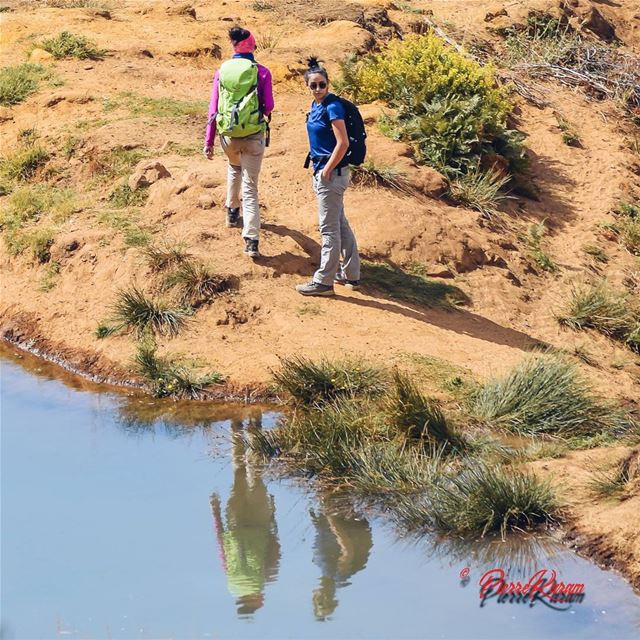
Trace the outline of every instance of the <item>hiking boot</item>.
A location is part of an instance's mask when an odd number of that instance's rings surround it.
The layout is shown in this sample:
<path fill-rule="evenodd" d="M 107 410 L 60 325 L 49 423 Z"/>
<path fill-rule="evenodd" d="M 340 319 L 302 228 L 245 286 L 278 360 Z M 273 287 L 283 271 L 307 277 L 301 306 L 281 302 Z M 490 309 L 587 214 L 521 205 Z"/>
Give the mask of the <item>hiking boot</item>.
<path fill-rule="evenodd" d="M 240 208 L 233 208 L 227 207 L 226 224 L 227 227 L 235 227 L 239 226 L 239 220 Z"/>
<path fill-rule="evenodd" d="M 259 251 L 259 240 L 253 239 L 245 238 L 245 246 L 244 253 L 252 258 L 256 258 L 260 256 Z"/>
<path fill-rule="evenodd" d="M 337 273 L 334 279 L 334 283 L 341 285 L 350 290 L 356 291 L 360 289 L 360 280 L 348 280 L 343 277 Z"/>
<path fill-rule="evenodd" d="M 336 294 L 332 286 L 320 284 L 312 281 L 308 283 L 295 286 L 297 292 L 305 296 L 332 296 Z"/>

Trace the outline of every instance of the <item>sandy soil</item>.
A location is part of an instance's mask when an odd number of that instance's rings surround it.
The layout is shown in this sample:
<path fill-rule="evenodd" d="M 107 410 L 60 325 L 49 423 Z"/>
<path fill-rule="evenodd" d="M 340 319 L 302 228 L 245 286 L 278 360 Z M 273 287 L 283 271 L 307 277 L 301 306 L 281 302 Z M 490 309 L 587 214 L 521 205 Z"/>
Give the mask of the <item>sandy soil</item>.
<path fill-rule="evenodd" d="M 506 204 L 503 225 L 486 225 L 476 213 L 427 196 L 439 179 L 427 170 L 412 169 L 415 182 L 426 185 L 422 196 L 414 197 L 375 188 L 350 188 L 345 206 L 364 257 L 397 265 L 421 263 L 425 271 L 464 291 L 470 303 L 450 312 L 401 303 L 367 285 L 359 294 L 340 290 L 334 299 L 303 299 L 293 288 L 313 273 L 319 257 L 319 238 L 309 173 L 302 167 L 306 151 L 304 116 L 310 102 L 300 76 L 306 54 L 318 54 L 333 72 L 345 53 L 365 51 L 418 21 L 421 16 L 376 0 L 354 2 L 269 0 L 274 10 L 258 11 L 252 1 L 194 2 L 195 18 L 174 3 L 112 0 L 107 14 L 93 9 L 47 8 L 42 3 L 4 1 L 15 10 L 0 14 L 2 66 L 26 61 L 33 44 L 64 29 L 88 36 L 111 53 L 102 61 L 57 61 L 53 67 L 62 86 L 45 86 L 21 105 L 0 110 L 2 149 L 15 148 L 18 132 L 34 127 L 51 155 L 49 182 L 78 191 L 81 209 L 60 227 L 50 254 L 61 270 L 49 292 L 41 286 L 48 268 L 25 256 L 12 259 L 0 244 L 1 287 L 0 328 L 3 338 L 34 349 L 96 379 L 136 384 L 131 365 L 136 343 L 130 334 L 99 340 L 94 336 L 97 323 L 108 318 L 116 292 L 134 283 L 152 289 L 159 279 L 147 268 L 139 248 L 127 246 L 122 231 L 105 224 L 109 194 L 121 178 L 101 179 L 99 170 L 115 148 L 137 149 L 162 163 L 172 175 L 154 184 L 137 224 L 156 240 L 178 240 L 221 273 L 234 275 L 240 284 L 236 292 L 200 309 L 184 332 L 160 343 L 161 353 L 189 357 L 229 377 L 223 395 L 261 395 L 281 357 L 300 353 L 313 357 L 353 353 L 390 363 L 414 353 L 441 358 L 481 379 L 509 370 L 533 347 L 541 344 L 593 353 L 599 367 L 580 365 L 602 392 L 632 406 L 640 399 L 640 360 L 629 351 L 594 333 L 561 331 L 554 315 L 573 285 L 598 273 L 618 284 L 638 270 L 638 263 L 602 226 L 613 221 L 612 208 L 637 185 L 630 133 L 611 104 L 588 101 L 581 93 L 550 84 L 539 86 L 552 105 L 541 110 L 523 102 L 518 105 L 518 127 L 525 132 L 540 201 L 517 198 Z M 225 32 L 236 20 L 245 23 L 271 46 L 262 48 L 257 58 L 273 70 L 276 99 L 271 145 L 265 157 L 259 194 L 263 214 L 262 257 L 254 262 L 243 256 L 239 230 L 223 227 L 225 161 L 219 151 L 211 163 L 199 155 L 206 114 L 177 118 L 162 118 L 131 113 L 142 98 L 208 101 L 212 73 L 228 51 Z M 529 9 L 553 6 L 542 1 L 498 3 L 414 0 L 411 6 L 433 12 L 432 18 L 463 39 L 496 38 L 492 30 L 502 21 L 523 21 Z M 612 22 L 626 47 L 637 48 L 639 4 L 625 1 L 612 5 L 575 0 L 577 14 L 595 7 Z M 561 268 L 555 275 L 538 268 L 524 239 L 530 225 L 543 219 L 550 229 L 543 248 Z M 371 157 L 406 159 L 406 148 L 375 133 L 375 107 L 368 107 Z M 587 497 L 571 503 L 577 529 L 595 536 L 612 533 L 590 511 Z M 612 542 L 615 558 L 630 557 L 628 575 L 637 582 L 638 545 L 621 529 Z M 637 498 L 611 508 L 612 521 L 640 524 Z M 557 122 L 558 113 L 573 123 L 582 140 L 581 149 L 563 145 Z M 548 462 L 550 471 L 571 474 L 580 454 Z M 582 249 L 589 244 L 603 248 L 610 260 L 599 266 Z M 191 155 L 176 154 L 175 144 L 192 146 Z M 63 146 L 74 138 L 76 147 L 68 159 Z M 503 9 L 508 15 L 485 21 L 486 15 Z M 203 196 L 213 199 L 214 208 L 202 208 Z"/>

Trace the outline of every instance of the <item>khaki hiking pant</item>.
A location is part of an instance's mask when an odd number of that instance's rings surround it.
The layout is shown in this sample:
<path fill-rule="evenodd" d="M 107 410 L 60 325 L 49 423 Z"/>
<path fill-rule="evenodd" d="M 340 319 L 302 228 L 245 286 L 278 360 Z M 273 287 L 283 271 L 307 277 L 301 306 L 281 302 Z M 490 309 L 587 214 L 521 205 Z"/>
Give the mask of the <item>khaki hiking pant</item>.
<path fill-rule="evenodd" d="M 344 212 L 344 194 L 349 184 L 350 178 L 350 171 L 348 167 L 344 167 L 340 170 L 334 169 L 329 180 L 323 179 L 320 170 L 313 175 L 313 188 L 317 198 L 319 223 L 319 228 L 322 241 L 320 266 L 313 276 L 313 281 L 319 284 L 333 286 L 335 275 L 347 280 L 360 280 L 360 261 L 356 239 Z"/>
<path fill-rule="evenodd" d="M 258 193 L 258 180 L 265 148 L 264 132 L 260 132 L 243 138 L 232 138 L 221 136 L 221 142 L 222 148 L 228 159 L 227 195 L 226 206 L 232 208 L 239 208 L 242 199 L 243 229 L 242 237 L 257 240 L 259 239 L 260 219 Z"/>

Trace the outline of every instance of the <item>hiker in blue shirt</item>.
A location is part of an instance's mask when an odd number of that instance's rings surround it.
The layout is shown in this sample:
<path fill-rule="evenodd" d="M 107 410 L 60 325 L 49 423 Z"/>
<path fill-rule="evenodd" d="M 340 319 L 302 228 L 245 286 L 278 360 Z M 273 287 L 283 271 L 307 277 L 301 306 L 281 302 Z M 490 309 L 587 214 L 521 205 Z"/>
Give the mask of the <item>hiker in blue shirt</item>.
<path fill-rule="evenodd" d="M 298 293 L 308 296 L 334 296 L 334 282 L 355 290 L 359 288 L 360 272 L 360 261 L 355 237 L 344 212 L 344 194 L 349 183 L 350 171 L 345 156 L 350 146 L 345 123 L 345 110 L 338 97 L 328 91 L 329 83 L 327 71 L 320 66 L 316 58 L 309 58 L 305 81 L 314 98 L 307 121 L 307 129 L 310 146 L 310 157 L 313 164 L 313 188 L 317 197 L 320 231 L 322 240 L 321 263 L 311 282 L 295 286 Z"/>

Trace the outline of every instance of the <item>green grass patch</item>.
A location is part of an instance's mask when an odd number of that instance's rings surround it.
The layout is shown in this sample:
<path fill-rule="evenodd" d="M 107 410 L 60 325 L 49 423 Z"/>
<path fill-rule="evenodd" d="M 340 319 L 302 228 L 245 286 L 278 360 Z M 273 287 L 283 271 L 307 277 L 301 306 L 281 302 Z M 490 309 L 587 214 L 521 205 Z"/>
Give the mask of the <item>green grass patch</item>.
<path fill-rule="evenodd" d="M 181 304 L 196 308 L 211 301 L 223 293 L 235 287 L 234 279 L 230 276 L 216 273 L 209 267 L 198 261 L 187 259 L 178 263 L 174 271 L 167 275 L 163 283 L 163 288 L 173 290 Z"/>
<path fill-rule="evenodd" d="M 632 297 L 626 293 L 617 291 L 608 286 L 604 281 L 599 283 L 573 288 L 566 306 L 556 316 L 559 323 L 575 330 L 591 328 L 613 339 L 625 342 L 633 351 L 640 352 L 640 304 L 637 299 Z"/>
<path fill-rule="evenodd" d="M 158 356 L 156 345 L 149 341 L 143 341 L 138 346 L 135 358 L 136 371 L 145 378 L 150 389 L 155 397 L 173 397 L 179 399 L 199 400 L 203 398 L 208 387 L 224 382 L 223 376 L 217 372 L 211 372 L 201 375 L 191 366 L 174 358 Z"/>
<path fill-rule="evenodd" d="M 0 106 L 12 106 L 21 103 L 38 90 L 40 82 L 48 77 L 49 74 L 42 65 L 26 63 L 20 65 L 3 67 L 0 71 Z"/>
<path fill-rule="evenodd" d="M 3 183 L 20 182 L 25 182 L 31 180 L 35 175 L 38 169 L 42 167 L 49 159 L 49 154 L 43 147 L 38 144 L 27 144 L 26 146 L 22 146 L 12 153 L 0 159 L 0 179 Z"/>
<path fill-rule="evenodd" d="M 140 336 L 150 333 L 172 337 L 176 335 L 184 328 L 193 312 L 190 308 L 172 306 L 168 302 L 149 297 L 140 289 L 134 286 L 129 289 L 120 290 L 117 295 L 111 315 L 112 324 L 121 329 L 133 330 Z"/>
<path fill-rule="evenodd" d="M 207 112 L 208 104 L 205 100 L 197 101 L 185 101 L 167 97 L 159 98 L 153 98 L 132 92 L 121 92 L 112 102 L 110 108 L 123 107 L 128 109 L 132 116 L 147 116 L 153 118 L 182 118 L 190 116 L 201 116 Z"/>
<path fill-rule="evenodd" d="M 54 37 L 43 40 L 38 46 L 53 55 L 55 59 L 65 59 L 72 58 L 81 59 L 102 60 L 105 56 L 107 51 L 103 49 L 99 49 L 95 43 L 84 36 L 72 33 L 67 31 L 64 31 Z"/>
<path fill-rule="evenodd" d="M 376 394 L 385 388 L 387 381 L 383 370 L 356 359 L 346 359 L 334 361 L 323 359 L 316 361 L 300 356 L 289 358 L 282 358 L 280 369 L 273 374 L 276 384 L 290 396 L 295 402 L 309 406 L 325 403 L 344 397 L 351 398 Z"/>
<path fill-rule="evenodd" d="M 134 191 L 129 187 L 128 183 L 124 182 L 117 186 L 111 193 L 109 197 L 110 204 L 115 208 L 121 209 L 128 207 L 135 207 L 144 205 L 148 197 L 148 190 L 145 188 L 141 188 Z"/>
<path fill-rule="evenodd" d="M 613 210 L 617 218 L 613 228 L 620 236 L 622 242 L 627 250 L 634 255 L 640 256 L 640 205 L 627 203 L 622 202 Z"/>
<path fill-rule="evenodd" d="M 416 379 L 433 387 L 459 401 L 468 399 L 478 391 L 479 384 L 468 370 L 455 366 L 442 359 L 420 354 L 406 354 L 405 358 L 408 362 Z"/>
<path fill-rule="evenodd" d="M 41 263 L 46 263 L 50 258 L 50 249 L 55 239 L 56 230 L 48 227 L 39 227 L 41 228 L 19 229 L 10 229 L 4 232 L 4 240 L 10 255 L 15 256 L 28 252 L 32 258 Z"/>
<path fill-rule="evenodd" d="M 191 255 L 186 249 L 185 245 L 181 243 L 171 242 L 164 242 L 159 244 L 150 244 L 142 252 L 147 264 L 152 271 L 157 272 L 163 271 L 177 267 L 183 264 L 191 259 Z"/>
<path fill-rule="evenodd" d="M 579 373 L 575 365 L 558 356 L 542 354 L 528 357 L 504 377 L 491 380 L 483 386 L 470 403 L 469 409 L 472 415 L 490 426 L 528 435 L 548 434 L 566 437 L 577 436 L 589 436 L 624 428 L 627 424 L 622 415 L 609 404 L 594 394 L 590 385 Z"/>
<path fill-rule="evenodd" d="M 422 275 L 408 272 L 399 268 L 395 268 L 385 263 L 379 263 L 363 261 L 362 268 L 362 279 L 366 287 L 379 291 L 389 298 L 412 304 L 431 308 L 450 309 L 469 302 L 468 296 L 456 286 L 430 279 Z"/>
<path fill-rule="evenodd" d="M 600 247 L 596 245 L 584 245 L 582 249 L 583 249 L 584 253 L 592 257 L 595 261 L 600 263 L 605 264 L 609 261 L 609 258 L 605 251 Z"/>

